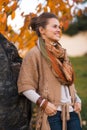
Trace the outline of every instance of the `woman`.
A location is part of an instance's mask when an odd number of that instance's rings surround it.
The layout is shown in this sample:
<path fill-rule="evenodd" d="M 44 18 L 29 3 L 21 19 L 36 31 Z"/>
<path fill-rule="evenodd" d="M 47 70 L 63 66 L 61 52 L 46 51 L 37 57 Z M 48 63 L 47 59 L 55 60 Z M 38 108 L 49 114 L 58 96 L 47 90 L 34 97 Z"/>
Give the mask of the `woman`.
<path fill-rule="evenodd" d="M 81 130 L 80 121 L 78 116 L 81 109 L 81 101 L 79 97 L 77 96 L 74 85 L 74 76 L 72 67 L 70 62 L 67 56 L 66 51 L 67 50 L 63 49 L 59 42 L 58 42 L 61 36 L 61 31 L 60 24 L 58 20 L 57 16 L 51 13 L 44 13 L 40 15 L 40 16 L 32 18 L 31 21 L 30 25 L 33 31 L 36 31 L 38 38 L 37 45 L 31 49 L 24 59 L 22 65 L 19 76 L 18 83 L 18 87 L 19 93 L 23 93 L 27 98 L 38 105 L 37 119 L 36 130 L 66 130 L 64 129 L 71 130 Z"/>

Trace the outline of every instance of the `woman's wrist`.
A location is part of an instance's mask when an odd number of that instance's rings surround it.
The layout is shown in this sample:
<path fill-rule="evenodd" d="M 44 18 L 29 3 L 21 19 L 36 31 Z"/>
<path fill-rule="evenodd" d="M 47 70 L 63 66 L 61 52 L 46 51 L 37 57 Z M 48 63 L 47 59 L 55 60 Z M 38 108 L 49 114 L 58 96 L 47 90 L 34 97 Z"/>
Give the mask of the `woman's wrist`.
<path fill-rule="evenodd" d="M 46 109 L 44 108 L 46 108 L 48 103 L 47 99 L 45 99 L 41 97 L 39 97 L 36 103 L 36 104 L 44 110 Z"/>

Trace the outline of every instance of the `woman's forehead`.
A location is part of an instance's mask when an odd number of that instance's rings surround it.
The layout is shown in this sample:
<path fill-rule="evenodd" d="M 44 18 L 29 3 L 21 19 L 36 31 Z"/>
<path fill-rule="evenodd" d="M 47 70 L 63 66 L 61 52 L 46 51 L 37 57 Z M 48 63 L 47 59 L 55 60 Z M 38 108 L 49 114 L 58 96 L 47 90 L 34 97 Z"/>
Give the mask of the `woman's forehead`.
<path fill-rule="evenodd" d="M 48 21 L 47 24 L 60 24 L 58 19 L 54 18 L 50 18 L 46 21 Z"/>

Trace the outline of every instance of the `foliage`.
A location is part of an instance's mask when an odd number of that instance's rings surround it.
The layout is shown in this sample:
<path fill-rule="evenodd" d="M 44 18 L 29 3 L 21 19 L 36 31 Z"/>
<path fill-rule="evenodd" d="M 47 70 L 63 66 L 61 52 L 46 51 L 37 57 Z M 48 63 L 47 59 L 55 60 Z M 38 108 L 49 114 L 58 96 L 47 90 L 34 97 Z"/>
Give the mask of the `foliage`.
<path fill-rule="evenodd" d="M 87 111 L 86 113 L 87 109 L 87 55 L 86 55 L 82 57 L 71 58 L 71 61 L 73 65 L 75 72 L 75 83 L 77 91 L 79 95 L 82 100 L 82 110 L 81 114 L 82 116 L 82 120 L 85 120 L 86 121 L 86 125 L 83 125 L 83 130 L 86 130 L 87 128 Z"/>
<path fill-rule="evenodd" d="M 24 15 L 24 12 L 21 13 L 21 15 L 24 19 L 24 23 L 23 27 L 20 28 L 20 33 L 18 34 L 15 32 L 14 31 L 11 25 L 8 26 L 7 23 L 8 17 L 11 16 L 12 21 L 16 16 L 16 12 L 17 8 L 19 8 L 18 0 L 0 0 L 0 32 L 6 36 L 11 42 L 15 43 L 15 44 L 18 48 L 19 52 L 21 55 L 23 57 L 27 51 L 35 45 L 35 41 L 37 40 L 37 37 L 34 32 L 31 31 L 28 27 L 29 23 L 31 18 L 42 12 L 47 12 L 49 11 L 55 13 L 57 15 L 58 15 L 60 21 L 62 21 L 64 29 L 65 30 L 67 30 L 70 22 L 72 20 L 73 16 L 77 14 L 78 15 L 79 10 L 76 12 L 74 7 L 73 13 L 71 15 L 71 11 L 74 6 L 79 4 L 80 3 L 85 2 L 85 0 L 72 0 L 72 4 L 70 4 L 69 0 L 65 1 L 67 0 L 46 0 L 46 2 L 47 2 L 45 6 L 44 6 L 41 4 L 39 4 L 36 8 L 36 14 L 33 13 L 33 12 L 27 15 Z M 80 11 L 81 13 L 81 10 Z"/>
<path fill-rule="evenodd" d="M 71 36 L 76 34 L 80 31 L 87 31 L 87 16 L 86 15 L 82 15 L 80 16 L 75 16 L 76 20 L 76 21 L 70 24 L 67 30 L 64 31 L 65 34 L 71 35 Z"/>

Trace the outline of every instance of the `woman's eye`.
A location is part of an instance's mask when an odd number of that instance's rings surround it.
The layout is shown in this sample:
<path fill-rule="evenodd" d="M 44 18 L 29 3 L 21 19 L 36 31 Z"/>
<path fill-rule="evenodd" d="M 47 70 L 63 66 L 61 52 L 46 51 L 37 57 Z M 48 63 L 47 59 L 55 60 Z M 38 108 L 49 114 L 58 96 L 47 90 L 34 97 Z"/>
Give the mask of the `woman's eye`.
<path fill-rule="evenodd" d="M 52 27 L 61 29 L 61 26 L 55 25 Z"/>
<path fill-rule="evenodd" d="M 57 25 L 52 26 L 55 28 L 57 28 Z"/>

